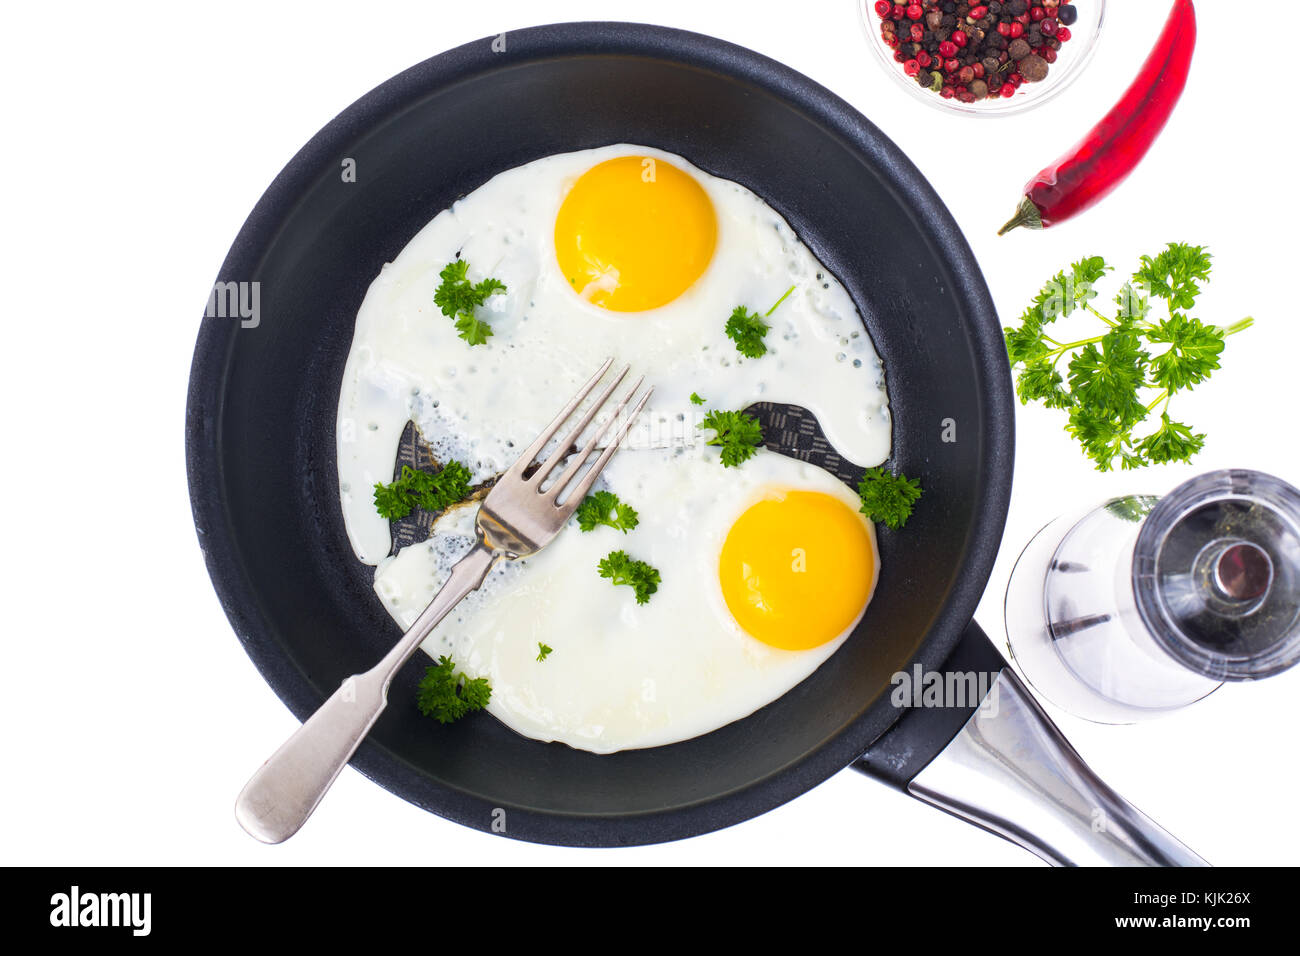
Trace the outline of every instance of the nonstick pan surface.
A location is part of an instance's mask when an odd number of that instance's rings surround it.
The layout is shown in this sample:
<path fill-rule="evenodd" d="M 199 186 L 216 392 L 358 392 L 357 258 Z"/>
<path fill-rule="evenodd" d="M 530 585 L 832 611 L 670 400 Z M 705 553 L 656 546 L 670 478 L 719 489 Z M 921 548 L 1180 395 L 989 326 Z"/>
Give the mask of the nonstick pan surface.
<path fill-rule="evenodd" d="M 390 791 L 444 817 L 490 832 L 504 809 L 505 836 L 573 845 L 628 845 L 681 838 L 746 820 L 802 793 L 859 758 L 900 716 L 887 700 L 891 675 L 914 664 L 939 668 L 967 629 L 996 555 L 1009 497 L 1013 435 L 1010 379 L 995 311 L 973 256 L 948 212 L 915 167 L 866 118 L 811 80 L 765 57 L 709 37 L 645 25 L 578 22 L 510 32 L 498 53 L 490 37 L 430 59 L 385 83 L 342 113 L 295 156 L 251 213 L 219 274 L 219 282 L 259 282 L 259 321 L 205 317 L 194 356 L 187 419 L 187 453 L 194 517 L 211 576 L 238 638 L 272 688 L 302 720 L 349 675 L 370 668 L 399 633 L 371 590 L 373 570 L 354 559 L 342 525 L 334 451 L 336 403 L 357 310 L 372 278 L 432 216 L 497 173 L 550 154 L 625 142 L 662 148 L 751 189 L 781 213 L 852 295 L 885 365 L 894 422 L 892 467 L 921 478 L 926 492 L 904 530 L 880 530 L 882 570 L 876 595 L 857 631 L 815 674 L 769 706 L 711 734 L 670 746 L 601 756 L 522 738 L 485 714 L 443 727 L 419 715 L 412 700 L 424 662 L 412 660 L 393 683 L 387 709 L 351 763 Z M 356 182 L 339 175 L 345 159 L 355 160 Z"/>

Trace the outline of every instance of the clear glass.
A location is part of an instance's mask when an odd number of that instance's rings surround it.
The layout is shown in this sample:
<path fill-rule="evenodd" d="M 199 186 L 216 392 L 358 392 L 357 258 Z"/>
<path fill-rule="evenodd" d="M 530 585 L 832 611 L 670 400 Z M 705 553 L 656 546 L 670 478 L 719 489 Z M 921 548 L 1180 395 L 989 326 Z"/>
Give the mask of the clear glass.
<path fill-rule="evenodd" d="M 1211 473 L 1189 481 L 1161 499 L 1142 496 L 1118 497 L 1080 515 L 1066 515 L 1048 524 L 1025 548 L 1010 577 L 1005 608 L 1009 648 L 1025 677 L 1043 696 L 1075 715 L 1101 723 L 1129 723 L 1179 709 L 1209 694 L 1226 680 L 1253 679 L 1280 672 L 1300 660 L 1300 492 L 1278 479 L 1255 472 L 1232 470 Z"/>
<path fill-rule="evenodd" d="M 954 99 L 943 99 L 939 94 L 922 88 L 903 72 L 903 65 L 894 60 L 894 51 L 882 41 L 873 0 L 855 0 L 868 45 L 879 65 L 912 96 L 944 111 L 973 116 L 1004 116 L 1026 111 L 1049 101 L 1070 85 L 1084 69 L 1092 57 L 1103 26 L 1106 0 L 1073 0 L 1079 17 L 1070 27 L 1071 39 L 1063 44 L 1045 79 L 1037 84 L 1024 83 L 1011 98 L 989 99 L 967 104 Z"/>
<path fill-rule="evenodd" d="M 1225 680 L 1254 680 L 1284 671 L 1300 660 L 1300 491 L 1273 476 L 1251 471 L 1231 470 L 1203 475 L 1182 485 L 1153 508 L 1133 548 L 1131 583 L 1142 622 L 1165 652 L 1189 669 Z"/>

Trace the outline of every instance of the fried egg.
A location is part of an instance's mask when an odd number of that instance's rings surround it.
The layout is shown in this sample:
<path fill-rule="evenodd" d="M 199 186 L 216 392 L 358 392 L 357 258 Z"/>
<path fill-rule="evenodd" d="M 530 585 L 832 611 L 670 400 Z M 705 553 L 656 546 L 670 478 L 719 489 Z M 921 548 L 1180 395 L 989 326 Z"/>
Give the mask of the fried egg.
<path fill-rule="evenodd" d="M 602 479 L 638 508 L 639 524 L 627 534 L 603 525 L 582 533 L 574 521 L 537 555 L 498 564 L 485 583 L 436 628 L 423 647 L 433 656 L 447 654 L 468 674 L 487 677 L 493 689 L 488 711 L 523 735 L 601 753 L 666 744 L 697 736 L 751 713 L 805 679 L 838 648 L 860 619 L 875 588 L 879 566 L 874 529 L 860 514 L 858 497 L 840 481 L 817 467 L 763 449 L 739 469 L 722 469 L 713 450 L 701 447 L 677 454 L 668 450 L 616 454 Z M 441 587 L 453 563 L 472 546 L 475 506 L 465 505 L 441 516 L 429 541 L 406 548 L 380 564 L 374 585 L 386 608 L 403 627 L 409 626 Z M 597 576 L 597 564 L 614 549 L 659 568 L 662 582 L 647 604 L 637 604 L 633 590 Z M 553 649 L 539 662 L 541 643 Z"/>
<path fill-rule="evenodd" d="M 822 470 L 763 450 L 737 468 L 724 468 L 698 424 L 709 409 L 740 410 L 761 399 L 809 408 L 841 456 L 864 467 L 879 464 L 890 454 L 890 422 L 884 370 L 848 293 L 769 205 L 741 185 L 709 175 L 678 156 L 643 147 L 621 145 L 551 156 L 499 174 L 434 217 L 375 278 L 360 309 L 339 399 L 337 447 L 343 517 L 356 556 L 377 567 L 375 588 L 388 611 L 404 628 L 422 611 L 469 542 L 475 506 L 457 506 L 439 518 L 430 539 L 390 557 L 391 531 L 371 500 L 374 484 L 391 480 L 398 439 L 411 420 L 440 461 L 462 461 L 478 483 L 503 472 L 606 356 L 618 356 L 655 387 L 655 398 L 600 480 L 641 516 L 633 531 L 566 529 L 537 556 L 499 566 L 432 634 L 424 647 L 434 657 L 448 652 L 468 675 L 490 678 L 492 714 L 527 736 L 602 752 L 685 740 L 747 715 L 790 689 L 833 653 L 865 611 L 879 570 L 874 534 L 853 491 Z M 486 344 L 470 347 L 433 302 L 441 268 L 459 257 L 473 283 L 492 276 L 507 287 L 477 310 L 493 331 Z M 659 568 L 663 584 L 645 605 L 595 572 L 599 560 L 615 549 Z M 738 305 L 766 318 L 766 355 L 746 359 L 724 329 Z M 539 643 L 555 649 L 539 662 Z"/>

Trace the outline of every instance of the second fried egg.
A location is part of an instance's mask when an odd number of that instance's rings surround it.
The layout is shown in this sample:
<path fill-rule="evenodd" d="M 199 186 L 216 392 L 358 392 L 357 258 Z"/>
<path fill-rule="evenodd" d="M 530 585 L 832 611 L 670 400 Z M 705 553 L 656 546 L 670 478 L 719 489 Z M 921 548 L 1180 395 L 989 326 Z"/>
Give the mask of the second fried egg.
<path fill-rule="evenodd" d="M 525 560 L 498 564 L 485 583 L 436 628 L 424 646 L 431 655 L 447 654 L 472 676 L 488 678 L 493 689 L 488 711 L 525 736 L 603 753 L 683 741 L 748 715 L 807 677 L 838 648 L 863 615 L 880 571 L 874 528 L 859 512 L 857 495 L 820 468 L 762 449 L 740 469 L 722 469 L 711 448 L 682 452 L 648 451 L 615 455 L 601 481 L 638 509 L 639 523 L 629 534 L 604 526 L 582 533 L 574 521 L 546 548 Z M 454 562 L 472 545 L 474 506 L 456 508 L 440 519 L 429 542 L 408 547 L 379 566 L 374 587 L 388 611 L 407 627 L 431 600 Z M 637 605 L 632 588 L 597 577 L 596 566 L 613 549 L 659 568 L 662 581 L 650 601 Z M 553 649 L 539 662 L 541 643 Z"/>

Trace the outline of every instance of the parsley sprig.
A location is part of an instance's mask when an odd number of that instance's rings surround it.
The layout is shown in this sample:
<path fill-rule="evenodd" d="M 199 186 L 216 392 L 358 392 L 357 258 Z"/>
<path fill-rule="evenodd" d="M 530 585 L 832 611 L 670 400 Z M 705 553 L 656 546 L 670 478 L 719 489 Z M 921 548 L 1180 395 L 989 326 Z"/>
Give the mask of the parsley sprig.
<path fill-rule="evenodd" d="M 762 319 L 769 317 L 793 292 L 796 286 L 791 286 L 771 308 L 761 316 L 749 311 L 745 306 L 738 306 L 734 309 L 725 326 L 725 334 L 734 341 L 739 352 L 747 358 L 759 358 L 767 352 L 767 346 L 763 340 L 770 328 Z"/>
<path fill-rule="evenodd" d="M 883 467 L 876 467 L 867 470 L 859 483 L 858 490 L 862 504 L 860 511 L 871 521 L 885 524 L 891 529 L 896 530 L 904 525 L 911 514 L 914 503 L 920 498 L 922 491 L 919 480 L 907 478 L 900 474 L 892 474 Z"/>
<path fill-rule="evenodd" d="M 469 494 L 471 472 L 466 466 L 456 461 L 451 461 L 438 473 L 430 473 L 404 465 L 397 480 L 388 484 L 376 483 L 373 496 L 377 511 L 384 518 L 395 520 L 408 516 L 416 507 L 433 512 L 441 511 L 465 498 Z"/>
<path fill-rule="evenodd" d="M 763 440 L 762 428 L 758 419 L 741 411 L 728 411 L 712 410 L 695 426 L 700 429 L 712 429 L 716 434 L 708 441 L 708 445 L 721 447 L 721 460 L 724 467 L 735 467 L 752 457 Z"/>
<path fill-rule="evenodd" d="M 639 519 L 636 511 L 629 505 L 622 503 L 615 493 L 603 490 L 588 495 L 579 505 L 575 513 L 581 532 L 593 531 L 598 525 L 605 525 L 626 533 L 637 526 Z"/>
<path fill-rule="evenodd" d="M 437 664 L 428 667 L 417 688 L 416 703 L 421 713 L 435 719 L 444 724 L 454 722 L 469 713 L 483 709 L 490 700 L 491 692 L 489 681 L 485 678 L 470 679 L 463 673 L 456 670 L 454 662 L 445 655 L 440 657 Z"/>
<path fill-rule="evenodd" d="M 506 292 L 506 286 L 498 279 L 489 277 L 473 285 L 467 278 L 468 262 L 462 259 L 456 259 L 446 265 L 439 274 L 441 281 L 434 294 L 434 302 L 443 314 L 453 319 L 460 336 L 472 346 L 484 344 L 493 333 L 489 323 L 476 318 L 474 309 L 483 305 L 490 295 Z"/>
<path fill-rule="evenodd" d="M 1206 435 L 1170 417 L 1169 406 L 1173 396 L 1203 383 L 1219 366 L 1226 338 L 1253 325 L 1249 317 L 1225 328 L 1208 324 L 1188 314 L 1210 273 L 1211 255 L 1204 247 L 1172 242 L 1156 256 L 1142 256 L 1140 266 L 1115 297 L 1116 312 L 1112 318 L 1093 305 L 1098 294 L 1094 286 L 1110 268 L 1101 256 L 1082 259 L 1049 280 L 1023 313 L 1019 325 L 1004 329 L 1009 360 L 1018 373 L 1016 387 L 1021 403 L 1033 402 L 1068 411 L 1067 429 L 1100 471 L 1112 470 L 1117 459 L 1124 470 L 1157 463 L 1186 462 L 1202 449 Z M 1107 326 L 1102 334 L 1065 343 L 1047 333 L 1050 324 L 1079 310 L 1089 313 Z M 1169 318 L 1152 317 L 1152 296 L 1165 302 Z M 1136 431 L 1158 411 L 1158 421 L 1153 430 Z"/>
<path fill-rule="evenodd" d="M 600 577 L 610 579 L 614 585 L 627 585 L 633 587 L 637 604 L 645 604 L 657 590 L 661 580 L 660 572 L 644 561 L 632 559 L 622 550 L 612 552 L 598 563 L 598 572 Z"/>

